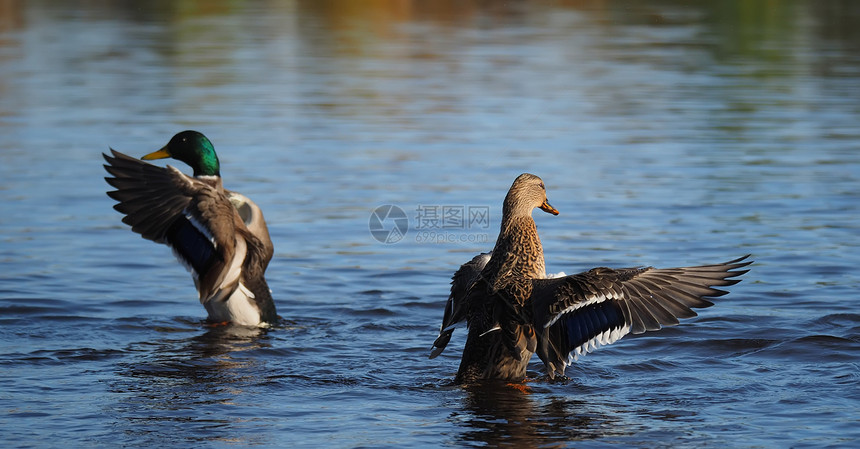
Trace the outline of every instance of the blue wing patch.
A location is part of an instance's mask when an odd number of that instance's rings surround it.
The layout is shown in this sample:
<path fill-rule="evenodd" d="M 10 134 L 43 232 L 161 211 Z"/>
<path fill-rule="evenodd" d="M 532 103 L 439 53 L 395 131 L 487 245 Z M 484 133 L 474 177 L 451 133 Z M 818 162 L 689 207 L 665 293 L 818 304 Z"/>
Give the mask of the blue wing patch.
<path fill-rule="evenodd" d="M 185 216 L 180 216 L 173 223 L 167 231 L 165 236 L 168 243 L 174 250 L 179 257 L 198 275 L 205 275 L 216 260 L 220 259 L 220 256 L 215 249 L 213 242 L 190 221 Z"/>
<path fill-rule="evenodd" d="M 604 332 L 623 328 L 626 324 L 621 308 L 616 302 L 610 300 L 591 304 L 568 313 L 559 319 L 549 330 L 549 338 L 556 346 L 566 352 L 570 352 L 596 338 Z"/>

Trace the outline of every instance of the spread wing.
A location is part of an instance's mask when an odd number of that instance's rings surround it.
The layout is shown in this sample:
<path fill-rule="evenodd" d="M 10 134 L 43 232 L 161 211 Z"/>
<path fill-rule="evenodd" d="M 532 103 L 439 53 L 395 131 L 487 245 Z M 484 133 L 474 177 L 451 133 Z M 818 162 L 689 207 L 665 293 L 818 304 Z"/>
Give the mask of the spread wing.
<path fill-rule="evenodd" d="M 446 304 L 439 336 L 434 342 L 429 358 L 433 359 L 443 352 L 450 340 L 452 334 L 457 325 L 466 319 L 466 313 L 465 300 L 470 289 L 490 259 L 492 252 L 480 254 L 461 266 L 455 273 L 452 279 L 451 291 Z"/>
<path fill-rule="evenodd" d="M 538 354 L 545 364 L 550 376 L 563 375 L 565 369 L 577 357 L 595 349 L 600 345 L 611 344 L 631 332 L 636 334 L 678 324 L 678 319 L 696 316 L 692 308 L 702 308 L 714 305 L 707 298 L 720 297 L 728 292 L 713 287 L 733 285 L 741 281 L 735 278 L 750 270 L 738 270 L 752 263 L 746 256 L 725 263 L 693 267 L 658 269 L 652 267 L 618 269 L 596 268 L 586 272 L 557 279 L 533 280 L 532 302 L 534 309 L 535 330 L 539 335 Z"/>
<path fill-rule="evenodd" d="M 109 196 L 119 202 L 113 207 L 125 215 L 121 221 L 131 226 L 133 231 L 150 240 L 170 246 L 176 255 L 192 272 L 202 301 L 207 300 L 218 291 L 231 290 L 236 286 L 247 247 L 245 240 L 236 238 L 237 228 L 244 226 L 236 210 L 221 188 L 186 175 L 171 166 L 165 168 L 149 164 L 111 149 L 112 156 L 103 155 L 108 164 L 104 168 L 114 177 L 105 177 L 106 181 L 118 190 L 108 192 Z"/>

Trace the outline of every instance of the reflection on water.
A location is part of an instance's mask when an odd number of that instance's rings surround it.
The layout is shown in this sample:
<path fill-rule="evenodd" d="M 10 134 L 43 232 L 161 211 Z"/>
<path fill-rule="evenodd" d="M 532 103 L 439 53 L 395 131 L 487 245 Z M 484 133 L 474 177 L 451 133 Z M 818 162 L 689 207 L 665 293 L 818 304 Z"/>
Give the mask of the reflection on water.
<path fill-rule="evenodd" d="M 488 382 L 484 384 L 465 387 L 464 410 L 457 413 L 449 419 L 462 423 L 466 430 L 460 435 L 458 445 L 512 446 L 529 448 L 602 438 L 609 438 L 634 433 L 631 429 L 617 422 L 610 416 L 597 411 L 598 407 L 575 399 L 551 396 L 538 402 L 531 399 L 532 390 L 528 388 L 524 391 L 509 384 Z"/>
<path fill-rule="evenodd" d="M 132 353 L 129 361 L 118 363 L 118 378 L 111 382 L 110 390 L 120 400 L 106 412 L 125 423 L 114 423 L 144 441 L 160 444 L 171 442 L 186 443 L 190 440 L 219 441 L 247 444 L 254 443 L 253 439 L 239 438 L 229 429 L 238 422 L 235 417 L 230 417 L 230 410 L 241 404 L 247 389 L 266 383 L 267 371 L 265 362 L 233 356 L 238 353 L 270 348 L 265 329 L 234 326 L 214 327 L 198 336 L 132 344 L 127 350 Z M 171 329 L 160 329 L 160 333 L 170 333 Z M 188 333 L 186 329 L 180 329 L 180 334 Z"/>
<path fill-rule="evenodd" d="M 860 1 L 636 1 L 477 2 L 327 1 L 25 2 L 0 0 L 0 301 L 0 427 L 7 445 L 209 446 L 226 444 L 280 446 L 631 446 L 838 446 L 859 438 L 856 422 L 860 317 L 857 313 L 860 158 Z M 488 241 L 495 239 L 503 194 L 517 174 L 527 171 L 542 175 L 559 217 L 536 216 L 550 271 L 574 272 L 595 266 L 670 265 L 724 260 L 752 252 L 756 263 L 743 282 L 694 321 L 651 335 L 631 337 L 583 358 L 570 369 L 570 382 L 531 381 L 527 393 L 506 386 L 450 388 L 464 339 L 459 330 L 445 354 L 429 362 L 426 357 L 439 323 L 451 273 L 461 263 L 489 246 L 477 239 L 435 244 L 415 240 L 418 207 L 471 206 L 489 209 Z M 219 150 L 226 187 L 247 193 L 264 209 L 276 251 L 267 276 L 280 312 L 291 324 L 262 331 L 206 327 L 193 285 L 166 248 L 142 240 L 127 229 L 111 206 L 99 153 L 110 147 L 143 156 L 186 127 L 203 131 Z M 406 210 L 412 228 L 397 245 L 379 244 L 368 231 L 369 212 L 386 203 Z M 437 229 L 461 237 L 463 230 Z"/>

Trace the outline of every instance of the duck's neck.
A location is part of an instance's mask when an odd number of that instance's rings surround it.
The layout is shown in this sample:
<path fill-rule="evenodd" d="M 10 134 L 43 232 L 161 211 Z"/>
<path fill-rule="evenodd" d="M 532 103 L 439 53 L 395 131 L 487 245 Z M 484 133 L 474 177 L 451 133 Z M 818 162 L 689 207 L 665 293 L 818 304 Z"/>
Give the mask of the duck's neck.
<path fill-rule="evenodd" d="M 212 144 L 208 139 L 200 135 L 201 139 L 199 140 L 198 145 L 193 151 L 184 151 L 180 152 L 174 157 L 185 162 L 192 167 L 194 177 L 211 176 L 215 176 L 220 177 L 220 162 Z"/>
<path fill-rule="evenodd" d="M 219 176 L 206 175 L 198 176 L 195 175 L 195 178 L 208 184 L 215 188 L 217 190 L 223 190 L 222 178 Z"/>
<path fill-rule="evenodd" d="M 495 258 L 497 254 L 516 258 L 512 266 L 511 274 L 531 279 L 545 277 L 545 262 L 541 242 L 538 235 L 535 223 L 530 215 L 523 215 L 509 216 L 503 215 L 500 233 L 493 253 Z"/>

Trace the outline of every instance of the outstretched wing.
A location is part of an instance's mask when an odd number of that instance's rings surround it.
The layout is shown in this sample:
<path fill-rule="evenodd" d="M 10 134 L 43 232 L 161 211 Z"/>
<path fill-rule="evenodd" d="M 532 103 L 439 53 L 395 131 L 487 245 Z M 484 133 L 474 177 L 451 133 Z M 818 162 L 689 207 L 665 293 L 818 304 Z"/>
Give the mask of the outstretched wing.
<path fill-rule="evenodd" d="M 446 304 L 439 336 L 434 342 L 429 358 L 433 359 L 443 352 L 450 340 L 452 334 L 457 325 L 466 319 L 466 311 L 465 300 L 470 288 L 490 259 L 492 252 L 480 254 L 461 266 L 455 273 L 452 279 L 451 291 Z"/>
<path fill-rule="evenodd" d="M 733 285 L 741 281 L 735 278 L 750 270 L 738 270 L 752 263 L 746 256 L 725 263 L 693 267 L 658 269 L 652 267 L 618 269 L 596 268 L 586 272 L 557 279 L 533 280 L 532 302 L 534 309 L 535 330 L 539 335 L 538 354 L 545 364 L 550 376 L 563 375 L 564 371 L 578 356 L 594 350 L 599 346 L 613 343 L 628 333 L 640 333 L 678 324 L 678 319 L 697 316 L 691 308 L 703 308 L 713 305 L 707 298 L 720 297 L 728 292 L 713 287 Z"/>
<path fill-rule="evenodd" d="M 242 240 L 236 239 L 236 228 L 243 225 L 234 207 L 221 189 L 200 180 L 188 176 L 169 166 L 165 168 L 149 164 L 111 149 L 113 156 L 103 155 L 108 164 L 104 168 L 114 177 L 105 177 L 106 181 L 117 190 L 106 193 L 119 202 L 113 207 L 125 215 L 122 220 L 145 238 L 171 247 L 179 260 L 185 264 L 192 272 L 202 300 L 209 298 L 217 291 L 232 288 L 233 284 L 237 284 L 246 246 Z"/>

